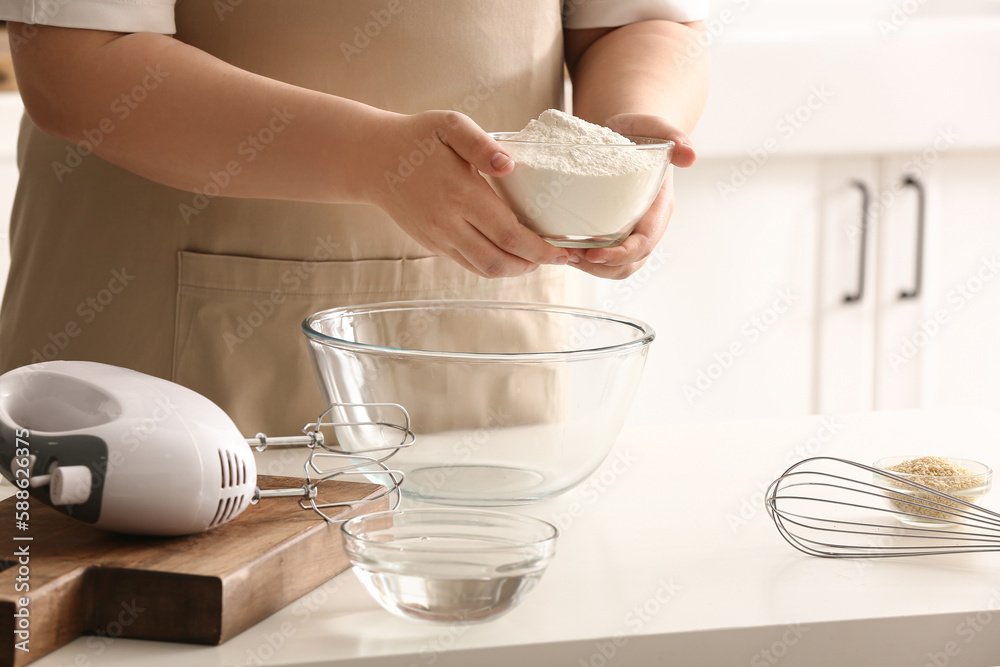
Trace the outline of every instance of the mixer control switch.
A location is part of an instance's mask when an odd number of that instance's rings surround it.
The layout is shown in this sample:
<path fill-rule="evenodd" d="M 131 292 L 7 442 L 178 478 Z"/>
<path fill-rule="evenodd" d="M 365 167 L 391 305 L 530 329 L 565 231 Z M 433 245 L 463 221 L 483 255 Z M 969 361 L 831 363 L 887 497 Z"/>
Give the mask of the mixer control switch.
<path fill-rule="evenodd" d="M 92 488 L 92 479 L 90 467 L 80 465 L 76 466 L 59 466 L 52 471 L 49 489 L 51 501 L 55 506 L 76 505 L 84 503 L 89 499 Z"/>

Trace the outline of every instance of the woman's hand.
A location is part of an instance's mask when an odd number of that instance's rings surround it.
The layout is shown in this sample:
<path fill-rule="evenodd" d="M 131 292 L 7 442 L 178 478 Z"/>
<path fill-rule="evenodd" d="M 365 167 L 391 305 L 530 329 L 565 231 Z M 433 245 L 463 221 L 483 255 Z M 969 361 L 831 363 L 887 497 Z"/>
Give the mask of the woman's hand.
<path fill-rule="evenodd" d="M 392 116 L 382 142 L 384 178 L 373 191 L 373 201 L 389 214 L 406 233 L 428 250 L 453 259 L 468 270 L 489 278 L 521 275 L 534 270 L 541 264 L 567 264 L 569 252 L 551 245 L 522 225 L 495 193 L 479 172 L 501 177 L 513 171 L 513 162 L 496 141 L 467 116 L 454 111 L 431 111 L 409 116 Z"/>
<path fill-rule="evenodd" d="M 673 166 L 669 166 L 663 185 L 649 210 L 624 242 L 615 247 L 573 251 L 570 261 L 576 268 L 602 278 L 624 279 L 636 272 L 646 261 L 662 237 L 674 208 L 673 185 L 672 180 Z M 674 141 L 676 145 L 672 157 L 672 165 L 687 167 L 694 163 L 696 157 L 688 136 L 656 115 L 625 113 L 611 117 L 605 124 L 620 134 L 664 139 Z"/>

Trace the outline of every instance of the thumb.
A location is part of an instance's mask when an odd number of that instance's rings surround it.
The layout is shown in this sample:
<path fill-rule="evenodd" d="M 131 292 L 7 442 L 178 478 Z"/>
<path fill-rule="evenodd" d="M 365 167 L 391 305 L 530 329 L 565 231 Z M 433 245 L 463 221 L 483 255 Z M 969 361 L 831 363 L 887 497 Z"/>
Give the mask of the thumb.
<path fill-rule="evenodd" d="M 675 145 L 671 161 L 675 165 L 679 167 L 689 167 L 696 161 L 696 153 L 687 134 L 669 123 L 661 117 L 649 114 L 629 113 L 622 113 L 608 119 L 606 126 L 622 134 L 655 138 L 673 141 Z"/>
<path fill-rule="evenodd" d="M 439 141 L 450 147 L 463 159 L 484 173 L 493 176 L 505 176 L 513 170 L 514 162 L 512 158 L 492 136 L 483 130 L 469 117 L 459 113 L 454 113 L 447 116 L 444 125 L 438 132 Z"/>

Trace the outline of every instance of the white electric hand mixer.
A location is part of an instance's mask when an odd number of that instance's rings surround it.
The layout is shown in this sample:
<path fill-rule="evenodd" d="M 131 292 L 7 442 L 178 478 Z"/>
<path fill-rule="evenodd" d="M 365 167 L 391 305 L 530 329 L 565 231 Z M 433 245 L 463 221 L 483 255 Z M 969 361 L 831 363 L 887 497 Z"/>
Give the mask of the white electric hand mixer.
<path fill-rule="evenodd" d="M 197 533 L 229 522 L 263 497 L 298 496 L 301 507 L 314 510 L 330 522 L 323 509 L 352 503 L 317 501 L 318 484 L 348 474 L 384 480 L 385 495 L 395 492 L 397 505 L 402 474 L 384 464 L 398 449 L 414 442 L 406 409 L 391 403 L 382 406 L 400 411 L 401 422 L 365 422 L 399 434 L 399 441 L 349 453 L 325 443 L 322 427 L 346 425 L 323 421 L 330 409 L 303 429 L 303 436 L 245 438 L 225 412 L 207 398 L 178 384 L 123 368 L 91 362 L 55 361 L 18 368 L 0 376 L 0 474 L 64 514 L 99 528 L 123 533 L 167 536 Z M 262 451 L 269 446 L 307 446 L 311 451 L 304 465 L 303 486 L 291 489 L 258 489 L 257 468 L 250 445 Z M 322 467 L 333 460 L 335 468 Z"/>

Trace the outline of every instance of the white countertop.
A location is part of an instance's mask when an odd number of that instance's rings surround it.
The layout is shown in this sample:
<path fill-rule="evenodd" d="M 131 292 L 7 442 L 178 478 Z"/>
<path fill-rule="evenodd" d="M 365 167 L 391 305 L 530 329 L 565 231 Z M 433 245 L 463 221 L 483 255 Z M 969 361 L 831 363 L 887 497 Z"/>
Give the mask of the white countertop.
<path fill-rule="evenodd" d="M 420 667 L 456 665 L 694 665 L 926 665 L 994 665 L 1000 663 L 1000 632 L 989 624 L 1000 605 L 1000 553 L 863 561 L 817 559 L 799 553 L 781 539 L 762 506 L 762 489 L 793 461 L 818 453 L 869 462 L 883 455 L 918 453 L 961 456 L 1000 465 L 1000 414 L 956 409 L 726 423 L 680 425 L 625 430 L 604 467 L 583 485 L 560 498 L 519 510 L 552 521 L 563 529 L 556 556 L 540 583 L 519 608 L 494 621 L 474 626 L 429 625 L 394 617 L 377 606 L 349 571 L 220 647 L 210 647 L 94 637 L 81 638 L 34 663 L 39 667 L 133 666 L 349 665 Z M 1000 508 L 1000 491 L 983 503 L 992 509 Z"/>

